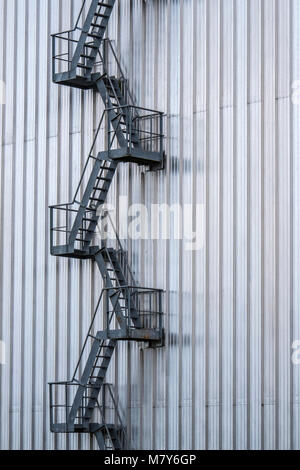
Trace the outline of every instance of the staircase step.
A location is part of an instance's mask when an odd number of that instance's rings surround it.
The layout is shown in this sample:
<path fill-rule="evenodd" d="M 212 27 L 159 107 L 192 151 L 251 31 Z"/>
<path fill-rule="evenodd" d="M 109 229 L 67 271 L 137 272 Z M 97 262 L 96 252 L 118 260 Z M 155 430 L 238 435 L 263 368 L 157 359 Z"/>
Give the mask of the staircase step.
<path fill-rule="evenodd" d="M 100 28 L 104 30 L 106 29 L 106 27 L 101 25 L 102 24 L 92 23 L 91 22 L 91 27 L 93 28 L 97 28 L 101 29 Z M 94 33 L 94 31 L 91 32 Z"/>
<path fill-rule="evenodd" d="M 78 231 L 83 232 L 94 233 L 94 230 L 80 228 L 79 227 Z"/>
<path fill-rule="evenodd" d="M 105 199 L 90 198 L 91 201 L 96 201 L 100 203 L 104 203 L 105 201 Z"/>
<path fill-rule="evenodd" d="M 100 28 L 105 29 L 106 29 L 106 27 L 100 24 L 92 22 L 91 25 L 91 26 Z M 109 15 L 100 14 L 96 14 L 98 15 L 94 15 L 98 17 L 109 18 Z"/>
<path fill-rule="evenodd" d="M 91 388 L 95 389 L 96 390 L 100 390 L 101 388 L 101 386 L 96 386 L 95 383 L 90 383 L 88 384 L 92 386 Z M 96 398 L 92 398 L 90 399 L 96 401 Z"/>
<path fill-rule="evenodd" d="M 87 36 L 92 37 L 97 39 L 101 39 L 101 36 L 91 33 L 88 33 Z"/>
<path fill-rule="evenodd" d="M 111 8 L 112 9 L 113 8 L 112 5 L 109 4 L 104 2 L 98 2 L 98 5 L 101 6 L 108 7 L 106 8 Z"/>
<path fill-rule="evenodd" d="M 112 178 L 98 177 L 97 176 L 97 180 L 109 182 L 113 181 L 112 180 Z"/>
<path fill-rule="evenodd" d="M 99 180 L 103 180 L 103 177 L 98 177 L 95 179 Z M 110 177 L 108 177 L 110 178 L 106 180 L 111 181 L 112 181 L 113 175 Z M 112 172 L 115 170 L 110 170 Z"/>
<path fill-rule="evenodd" d="M 91 70 L 93 67 L 91 66 L 89 66 L 79 63 L 78 62 L 77 67 Z"/>
<path fill-rule="evenodd" d="M 100 169 L 105 170 L 112 172 L 113 172 L 116 170 L 109 167 L 101 166 Z M 97 178 L 98 180 L 98 177 Z"/>
<path fill-rule="evenodd" d="M 87 43 L 83 46 L 86 47 L 94 49 L 98 49 L 99 47 L 93 44 L 89 44 Z"/>

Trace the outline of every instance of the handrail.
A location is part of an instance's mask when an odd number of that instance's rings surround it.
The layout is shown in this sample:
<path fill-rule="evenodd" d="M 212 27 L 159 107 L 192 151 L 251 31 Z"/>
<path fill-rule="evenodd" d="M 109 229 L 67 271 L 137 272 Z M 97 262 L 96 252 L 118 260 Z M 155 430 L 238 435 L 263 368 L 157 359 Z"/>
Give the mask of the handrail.
<path fill-rule="evenodd" d="M 81 7 L 78 17 L 76 22 L 74 30 L 75 29 L 81 29 L 83 28 L 78 28 L 79 21 L 83 11 L 86 1 L 87 0 L 84 0 Z"/>
<path fill-rule="evenodd" d="M 122 244 L 115 226 L 111 217 L 109 213 L 109 211 L 104 211 L 109 220 L 113 230 L 116 237 L 117 243 L 119 246 L 119 248 L 123 255 L 125 259 L 126 265 L 126 267 L 130 276 L 131 280 L 135 286 L 136 288 L 136 282 L 132 271 L 130 267 L 130 265 L 128 261 L 128 257 L 125 250 L 124 249 Z"/>
<path fill-rule="evenodd" d="M 99 133 L 101 128 L 102 124 L 106 111 L 107 110 L 104 110 L 101 117 L 100 122 L 96 131 L 95 137 L 94 137 L 92 145 L 82 174 L 73 200 L 73 205 L 76 201 L 76 198 L 79 192 L 82 181 L 83 181 L 84 175 L 87 169 L 90 159 L 95 158 L 97 158 L 91 155 L 93 150 Z"/>
<path fill-rule="evenodd" d="M 48 382 L 48 385 L 62 385 L 60 386 L 65 385 L 77 385 L 79 384 L 72 381 L 68 381 L 64 382 L 60 381 L 55 381 L 53 382 Z"/>
<path fill-rule="evenodd" d="M 112 388 L 112 385 L 108 383 L 107 383 L 104 385 L 108 388 L 110 396 L 112 400 L 116 414 L 121 426 L 127 446 L 125 447 L 128 447 L 128 439 L 125 430 L 126 429 L 123 423 L 123 421 L 119 411 L 119 407 L 114 395 Z"/>
<path fill-rule="evenodd" d="M 106 431 L 106 435 L 107 435 L 109 440 L 110 440 L 111 445 L 111 449 L 115 448 L 114 447 L 113 441 L 111 435 L 111 434 L 108 428 L 105 417 L 105 411 L 103 411 L 103 406 L 100 406 L 98 399 L 96 400 L 97 406 L 98 407 L 101 417 L 102 421 L 102 425 L 104 426 Z M 105 449 L 108 450 L 108 448 L 106 444 L 105 445 Z"/>
<path fill-rule="evenodd" d="M 80 204 L 80 202 L 76 201 L 76 199 L 78 194 L 86 171 L 90 160 L 96 158 L 91 155 L 95 144 L 102 125 L 106 110 L 104 110 L 101 117 L 100 122 L 97 128 L 89 154 L 89 155 L 86 161 L 82 174 L 79 182 L 73 199 L 71 202 L 62 204 L 49 206 L 50 209 L 57 209 L 61 207 L 66 207 L 74 205 L 75 203 Z"/>
<path fill-rule="evenodd" d="M 131 105 L 133 105 L 133 107 L 135 103 L 132 95 L 128 86 L 128 81 L 124 73 L 120 62 L 118 58 L 114 48 L 112 42 L 108 37 L 103 40 L 104 48 L 106 43 L 108 44 L 115 60 L 120 74 L 121 79 L 126 83 L 126 90 L 131 101 Z M 107 69 L 106 68 L 104 59 L 101 54 L 99 49 L 99 55 L 101 60 L 102 60 L 104 72 L 106 72 L 109 77 L 109 74 Z"/>
<path fill-rule="evenodd" d="M 87 0 L 83 0 L 83 4 L 82 5 L 74 28 L 61 32 L 53 34 L 51 34 L 51 37 L 59 37 L 58 35 L 66 34 L 69 33 L 73 32 L 77 30 L 82 30 L 82 28 L 78 27 L 79 21 L 83 11 L 86 1 Z"/>
<path fill-rule="evenodd" d="M 162 289 L 158 289 L 142 287 L 134 285 L 122 285 L 122 286 L 113 288 L 109 287 L 104 287 L 102 290 L 94 312 L 89 329 L 78 360 L 73 376 L 71 381 L 66 383 L 74 384 L 75 380 L 78 385 L 78 381 L 76 379 L 76 375 L 79 369 L 80 364 L 86 347 L 91 334 L 92 329 L 94 325 L 95 321 L 104 293 L 112 290 L 116 291 L 122 289 L 132 289 L 136 291 L 134 292 L 139 294 L 144 293 L 162 293 L 166 292 Z M 112 322 L 112 317 L 107 326 L 108 328 Z M 131 277 L 133 276 L 130 270 Z"/>
<path fill-rule="evenodd" d="M 88 341 L 90 336 L 91 331 L 93 327 L 98 311 L 104 293 L 104 289 L 103 289 L 100 296 L 94 313 L 92 319 L 86 338 L 83 346 L 81 352 L 79 359 L 76 366 L 75 371 L 73 375 L 72 382 L 74 382 L 76 374 L 77 374 L 80 364 L 82 358 Z"/>
<path fill-rule="evenodd" d="M 60 38 L 61 37 L 59 35 L 67 34 L 75 31 L 77 29 L 75 28 L 68 30 L 57 33 L 52 34 L 49 36 L 54 37 Z M 62 39 L 68 39 L 66 38 L 61 38 Z"/>
<path fill-rule="evenodd" d="M 80 205 L 80 202 L 76 200 L 78 194 L 86 171 L 89 163 L 92 158 L 95 159 L 92 155 L 93 150 L 101 128 L 106 113 L 108 113 L 112 111 L 132 108 L 136 110 L 144 111 L 153 114 L 142 116 L 138 116 L 134 119 L 145 119 L 156 115 L 163 116 L 165 113 L 148 108 L 131 105 L 123 105 L 121 106 L 112 107 L 104 109 L 92 143 L 89 153 L 89 155 L 86 161 L 82 174 L 75 192 L 74 198 L 71 202 L 62 204 L 49 206 L 49 208 L 57 209 L 57 208 L 70 206 L 76 203 Z M 163 135 L 159 133 L 154 135 L 157 137 L 163 137 Z"/>
<path fill-rule="evenodd" d="M 118 291 L 124 289 L 134 289 L 140 294 L 144 292 L 147 293 L 165 293 L 166 291 L 162 289 L 150 288 L 143 287 L 134 285 L 122 285 L 119 287 L 109 287 L 103 288 L 103 291 L 109 291 L 113 290 Z"/>

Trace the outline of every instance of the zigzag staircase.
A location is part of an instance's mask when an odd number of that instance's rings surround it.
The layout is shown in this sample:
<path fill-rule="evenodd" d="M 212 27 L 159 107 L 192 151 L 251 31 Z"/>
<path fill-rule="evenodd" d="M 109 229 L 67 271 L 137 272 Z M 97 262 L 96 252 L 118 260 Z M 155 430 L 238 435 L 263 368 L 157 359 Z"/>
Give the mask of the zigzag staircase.
<path fill-rule="evenodd" d="M 91 433 L 95 436 L 100 449 L 122 449 L 129 448 L 126 431 L 111 384 L 106 383 L 107 374 L 118 341 L 132 341 L 147 342 L 150 348 L 163 346 L 162 307 L 162 290 L 142 288 L 137 285 L 129 266 L 127 255 L 115 230 L 110 216 L 103 208 L 118 165 L 122 162 L 130 162 L 148 166 L 151 170 L 160 169 L 163 163 L 163 126 L 162 113 L 134 106 L 128 85 L 111 42 L 103 38 L 116 0 L 97 1 L 92 0 L 84 19 L 84 12 L 88 2 L 84 2 L 74 30 L 53 35 L 53 81 L 58 84 L 84 89 L 93 89 L 100 94 L 105 107 L 81 178 L 72 202 L 50 207 L 51 243 L 51 255 L 56 256 L 92 260 L 96 262 L 103 279 L 104 286 L 72 379 L 68 382 L 54 382 L 50 384 L 50 403 L 51 431 L 55 433 Z M 115 232 L 115 240 L 110 242 L 103 236 L 97 244 L 97 228 L 109 222 Z M 105 138 L 106 150 L 102 151 L 96 149 Z M 109 73 L 112 65 L 117 74 Z M 63 51 L 67 43 L 67 52 Z"/>

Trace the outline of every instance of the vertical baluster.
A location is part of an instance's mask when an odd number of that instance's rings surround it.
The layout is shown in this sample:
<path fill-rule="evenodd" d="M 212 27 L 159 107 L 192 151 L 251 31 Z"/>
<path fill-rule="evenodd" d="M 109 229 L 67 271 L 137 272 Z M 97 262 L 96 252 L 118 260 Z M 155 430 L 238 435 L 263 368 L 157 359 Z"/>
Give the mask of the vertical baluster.
<path fill-rule="evenodd" d="M 66 232 L 66 241 L 65 243 L 67 246 L 68 242 L 68 208 L 69 207 L 65 206 L 65 216 Z"/>
<path fill-rule="evenodd" d="M 53 408 L 53 385 L 51 384 L 49 384 L 49 391 L 50 409 L 50 423 L 51 429 L 54 423 Z"/>
<path fill-rule="evenodd" d="M 163 152 L 163 116 L 161 112 L 160 115 L 160 152 L 162 158 Z"/>
<path fill-rule="evenodd" d="M 102 411 L 101 415 L 102 419 L 102 424 L 104 425 L 106 422 L 106 384 L 103 384 L 102 391 L 102 406 L 101 404 Z"/>
<path fill-rule="evenodd" d="M 68 52 L 68 70 L 70 69 L 71 57 L 71 50 L 70 31 L 68 34 L 68 46 L 67 44 Z"/>
<path fill-rule="evenodd" d="M 159 292 L 159 321 L 159 327 L 160 335 L 162 335 L 162 292 Z"/>
<path fill-rule="evenodd" d="M 52 38 L 52 78 L 53 82 L 55 81 L 56 67 L 56 39 L 53 35 Z"/>
<path fill-rule="evenodd" d="M 68 387 L 66 383 L 65 388 L 65 422 L 68 423 Z"/>

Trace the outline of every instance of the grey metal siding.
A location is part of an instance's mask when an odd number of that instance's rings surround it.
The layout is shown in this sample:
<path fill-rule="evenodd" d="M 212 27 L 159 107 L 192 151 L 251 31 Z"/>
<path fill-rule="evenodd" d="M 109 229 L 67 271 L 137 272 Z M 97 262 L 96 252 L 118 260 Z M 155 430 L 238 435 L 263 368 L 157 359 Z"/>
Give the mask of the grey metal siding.
<path fill-rule="evenodd" d="M 184 241 L 130 240 L 128 245 L 137 279 L 143 285 L 166 289 L 167 346 L 159 351 L 147 350 L 131 344 L 120 344 L 109 379 L 116 384 L 134 447 L 150 449 L 223 449 L 300 448 L 300 367 L 291 364 L 292 342 L 300 339 L 300 243 L 300 104 L 291 103 L 292 84 L 300 78 L 300 0 L 118 0 L 109 28 L 109 37 L 114 40 L 138 104 L 166 111 L 166 135 L 167 169 L 162 173 L 149 173 L 133 165 L 121 166 L 110 194 L 110 203 L 127 194 L 130 203 L 161 204 L 193 204 L 192 221 L 203 229 L 205 246 L 196 252 L 187 252 Z M 90 263 L 50 258 L 48 205 L 72 200 L 103 106 L 92 93 L 55 86 L 51 81 L 51 54 L 49 34 L 73 26 L 82 0 L 0 0 L 0 79 L 6 83 L 6 105 L 0 105 L 1 156 L 0 161 L 0 245 L 1 249 L 0 292 L 0 339 L 6 343 L 7 363 L 0 367 L 0 448 L 73 449 L 90 447 L 90 438 L 49 435 L 47 381 L 71 377 L 101 285 L 100 276 Z M 119 213 L 119 226 L 126 230 L 126 216 Z M 197 212 L 196 203 L 204 209 Z"/>

